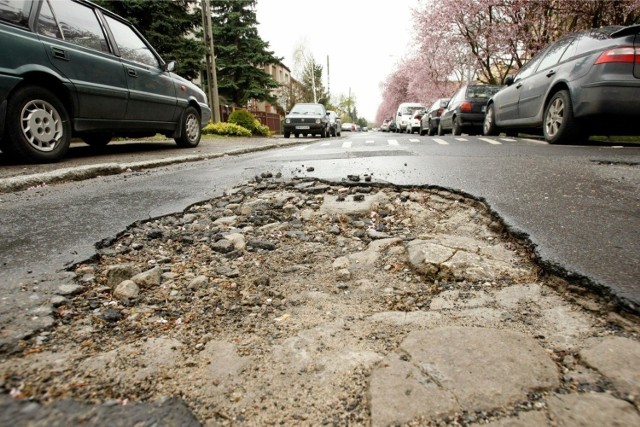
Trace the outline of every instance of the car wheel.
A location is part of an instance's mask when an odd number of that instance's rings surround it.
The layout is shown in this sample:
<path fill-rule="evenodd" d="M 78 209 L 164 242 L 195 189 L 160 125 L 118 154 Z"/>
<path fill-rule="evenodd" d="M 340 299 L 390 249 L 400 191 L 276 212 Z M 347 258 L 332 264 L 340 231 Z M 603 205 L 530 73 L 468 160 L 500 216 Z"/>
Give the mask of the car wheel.
<path fill-rule="evenodd" d="M 112 139 L 112 133 L 94 133 L 92 134 L 86 134 L 81 137 L 84 142 L 88 145 L 94 147 L 99 147 L 106 146 Z"/>
<path fill-rule="evenodd" d="M 320 133 L 320 137 L 322 138 L 326 138 L 327 136 L 326 128 L 323 128 Z"/>
<path fill-rule="evenodd" d="M 341 132 L 338 132 L 337 135 L 339 137 L 341 137 Z"/>
<path fill-rule="evenodd" d="M 288 138 L 286 139 L 290 138 L 290 132 L 286 132 L 285 130 L 284 134 L 284 138 Z"/>
<path fill-rule="evenodd" d="M 445 134 L 444 130 L 442 126 L 442 121 L 438 124 L 437 135 L 442 136 Z"/>
<path fill-rule="evenodd" d="M 462 134 L 462 129 L 459 118 L 458 116 L 457 116 L 453 118 L 452 133 L 452 134 L 458 136 Z"/>
<path fill-rule="evenodd" d="M 7 154 L 22 158 L 27 161 L 44 163 L 57 161 L 64 157 L 70 145 L 71 129 L 71 123 L 66 108 L 51 91 L 37 86 L 26 86 L 18 89 L 8 101 L 6 117 L 6 140 L 2 148 Z"/>
<path fill-rule="evenodd" d="M 199 143 L 201 138 L 201 134 L 200 115 L 196 109 L 192 106 L 188 106 L 183 113 L 180 125 L 181 127 L 181 136 L 174 139 L 177 145 L 182 148 L 196 147 Z"/>
<path fill-rule="evenodd" d="M 483 134 L 487 136 L 495 136 L 500 133 L 495 123 L 495 112 L 494 105 L 490 104 L 487 108 L 483 124 Z"/>
<path fill-rule="evenodd" d="M 300 134 L 298 133 L 296 133 L 294 134 L 295 138 L 299 138 Z"/>
<path fill-rule="evenodd" d="M 585 138 L 578 130 L 576 121 L 573 115 L 573 111 L 569 94 L 567 90 L 559 90 L 551 99 L 545 110 L 543 125 L 543 129 L 545 140 L 550 144 L 566 144 L 573 140 L 577 142 L 581 141 Z"/>

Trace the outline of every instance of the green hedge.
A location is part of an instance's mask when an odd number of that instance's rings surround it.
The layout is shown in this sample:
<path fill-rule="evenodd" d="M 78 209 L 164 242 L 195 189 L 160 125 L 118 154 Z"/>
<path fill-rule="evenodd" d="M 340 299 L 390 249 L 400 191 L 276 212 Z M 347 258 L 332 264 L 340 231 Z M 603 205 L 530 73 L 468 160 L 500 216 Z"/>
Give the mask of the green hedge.
<path fill-rule="evenodd" d="M 252 113 L 247 110 L 241 109 L 237 109 L 232 112 L 229 117 L 228 120 L 229 123 L 233 123 L 243 127 L 247 129 L 254 135 L 267 136 L 272 135 L 268 126 L 263 125 L 254 117 Z"/>

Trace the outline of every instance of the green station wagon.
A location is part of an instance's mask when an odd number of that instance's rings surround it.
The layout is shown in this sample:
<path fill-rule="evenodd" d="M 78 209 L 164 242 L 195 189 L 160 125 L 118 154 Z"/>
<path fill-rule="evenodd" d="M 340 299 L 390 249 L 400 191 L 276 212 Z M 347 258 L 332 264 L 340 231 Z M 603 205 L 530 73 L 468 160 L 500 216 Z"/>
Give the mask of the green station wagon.
<path fill-rule="evenodd" d="M 173 138 L 179 147 L 193 147 L 199 144 L 202 127 L 212 118 L 205 93 L 192 83 L 173 73 L 176 61 L 165 62 L 139 32 L 127 21 L 103 8 L 85 0 L 0 0 L 0 148 L 3 153 L 32 162 L 53 162 L 63 158 L 69 147 L 72 137 L 80 138 L 90 145 L 106 145 L 114 136 L 145 137 L 160 133 Z"/>

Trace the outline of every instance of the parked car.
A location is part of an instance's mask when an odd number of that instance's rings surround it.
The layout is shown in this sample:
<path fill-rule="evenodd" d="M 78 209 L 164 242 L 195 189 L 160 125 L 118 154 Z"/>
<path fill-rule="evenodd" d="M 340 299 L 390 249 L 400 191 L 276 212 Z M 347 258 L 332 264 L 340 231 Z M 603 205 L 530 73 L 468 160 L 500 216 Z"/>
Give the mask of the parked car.
<path fill-rule="evenodd" d="M 196 147 L 200 140 L 202 127 L 210 121 L 211 113 L 205 93 L 192 83 L 173 73 L 176 68 L 176 61 L 166 62 L 128 21 L 113 13 L 88 1 L 63 1 L 23 0 L 19 1 L 0 1 L 0 49 L 3 53 L 0 66 L 0 147 L 4 153 L 32 162 L 54 162 L 64 157 L 73 137 L 82 138 L 87 144 L 99 146 L 108 144 L 114 136 L 143 137 L 161 133 L 174 139 L 179 147 Z"/>
<path fill-rule="evenodd" d="M 344 122 L 346 123 L 342 123 L 341 128 L 342 131 L 346 131 L 350 132 L 354 130 L 353 127 L 354 126 L 353 124 L 349 122 Z"/>
<path fill-rule="evenodd" d="M 389 132 L 393 132 L 394 133 L 398 132 L 397 125 L 395 120 L 392 120 L 389 124 Z"/>
<path fill-rule="evenodd" d="M 328 110 L 327 112 L 329 120 L 329 132 L 331 136 L 341 136 L 341 120 L 340 118 L 335 111 Z"/>
<path fill-rule="evenodd" d="M 470 84 L 468 85 L 463 85 L 450 99 L 447 106 L 442 112 L 438 126 L 438 135 L 443 135 L 449 131 L 455 135 L 459 135 L 464 132 L 473 135 L 478 133 L 482 133 L 486 105 L 491 96 L 501 89 L 501 86 L 495 85 L 486 85 Z"/>
<path fill-rule="evenodd" d="M 385 119 L 381 125 L 380 127 L 380 131 L 384 132 L 388 132 L 389 131 L 389 127 L 391 120 L 389 119 Z"/>
<path fill-rule="evenodd" d="M 425 107 L 418 103 L 409 102 L 407 103 L 401 103 L 397 110 L 395 119 L 397 128 L 399 132 L 406 132 L 408 127 L 409 122 L 415 110 L 423 110 Z"/>
<path fill-rule="evenodd" d="M 449 98 L 440 98 L 433 103 L 426 111 L 426 113 L 422 115 L 420 127 L 420 135 L 424 135 L 427 134 L 431 136 L 435 134 L 437 131 L 441 115 L 444 110 L 448 104 Z"/>
<path fill-rule="evenodd" d="M 415 132 L 420 132 L 420 127 L 421 119 L 426 110 L 424 109 L 420 109 L 414 111 L 407 125 L 407 133 L 411 133 L 412 134 Z"/>
<path fill-rule="evenodd" d="M 329 116 L 323 105 L 318 103 L 297 103 L 285 117 L 284 130 L 284 137 L 288 139 L 292 133 L 297 139 L 300 135 L 307 136 L 311 135 L 314 136 L 318 135 L 322 138 L 329 137 Z"/>
<path fill-rule="evenodd" d="M 610 135 L 640 134 L 638 122 L 640 118 L 640 24 L 626 27 L 616 26 L 590 30 L 567 35 L 543 49 L 519 70 L 515 77 L 508 77 L 505 82 L 507 86 L 489 101 L 483 130 L 486 135 L 495 135 L 502 131 L 511 132 L 524 129 L 542 132 L 546 141 L 551 144 L 579 142 L 594 133 Z"/>

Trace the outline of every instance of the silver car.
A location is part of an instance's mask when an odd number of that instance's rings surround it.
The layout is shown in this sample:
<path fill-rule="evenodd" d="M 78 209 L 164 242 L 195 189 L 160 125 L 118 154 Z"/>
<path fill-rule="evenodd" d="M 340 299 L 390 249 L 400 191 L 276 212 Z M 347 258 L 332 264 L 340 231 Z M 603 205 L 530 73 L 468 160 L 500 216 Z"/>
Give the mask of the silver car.
<path fill-rule="evenodd" d="M 522 130 L 542 132 L 546 141 L 551 144 L 580 143 L 593 134 L 609 135 L 639 134 L 640 102 L 640 24 L 626 27 L 612 26 L 570 34 L 543 49 L 518 71 L 515 77 L 508 77 L 505 82 L 507 86 L 492 97 L 487 104 L 483 130 L 484 135 L 496 135 L 503 131 L 508 134 Z"/>

